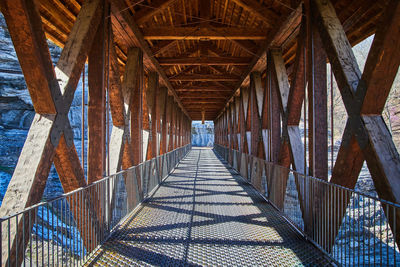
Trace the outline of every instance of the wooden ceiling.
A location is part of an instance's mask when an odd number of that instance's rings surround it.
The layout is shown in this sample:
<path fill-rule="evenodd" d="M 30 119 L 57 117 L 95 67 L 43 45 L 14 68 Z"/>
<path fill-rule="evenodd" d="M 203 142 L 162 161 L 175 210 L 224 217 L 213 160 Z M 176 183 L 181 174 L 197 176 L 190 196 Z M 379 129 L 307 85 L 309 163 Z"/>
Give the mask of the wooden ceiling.
<path fill-rule="evenodd" d="M 264 72 L 266 67 L 265 50 L 266 46 L 279 46 L 283 48 L 286 67 L 289 71 L 294 60 L 296 48 L 296 40 L 302 15 L 299 1 L 295 0 L 112 0 L 111 17 L 114 40 L 119 60 L 122 68 L 125 62 L 128 47 L 135 45 L 146 47 L 144 55 L 145 71 L 158 71 L 164 73 L 160 78 L 160 83 L 168 87 L 169 93 L 179 98 L 179 103 L 193 120 L 201 120 L 201 110 L 205 111 L 205 120 L 213 120 L 241 86 L 248 86 L 248 74 L 254 70 Z M 374 33 L 376 25 L 386 1 L 364 0 L 360 1 L 342 0 L 332 0 L 352 46 Z M 47 36 L 51 40 L 58 45 L 63 46 L 84 0 L 38 0 L 39 9 Z M 139 35 L 133 30 L 128 30 L 121 18 L 128 15 L 138 27 Z"/>

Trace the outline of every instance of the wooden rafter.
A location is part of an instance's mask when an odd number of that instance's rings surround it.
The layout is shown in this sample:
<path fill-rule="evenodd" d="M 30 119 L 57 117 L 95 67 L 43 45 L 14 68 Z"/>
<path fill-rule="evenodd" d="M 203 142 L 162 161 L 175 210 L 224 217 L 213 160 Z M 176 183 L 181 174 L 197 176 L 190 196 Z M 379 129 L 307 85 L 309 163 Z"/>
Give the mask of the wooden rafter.
<path fill-rule="evenodd" d="M 211 40 L 227 40 L 231 39 L 238 40 L 264 40 L 266 37 L 264 31 L 257 29 L 235 28 L 231 27 L 227 28 L 214 28 L 216 27 L 208 27 L 199 28 L 191 27 L 169 27 L 147 28 L 143 29 L 144 39 L 149 40 L 198 40 L 202 39 Z"/>

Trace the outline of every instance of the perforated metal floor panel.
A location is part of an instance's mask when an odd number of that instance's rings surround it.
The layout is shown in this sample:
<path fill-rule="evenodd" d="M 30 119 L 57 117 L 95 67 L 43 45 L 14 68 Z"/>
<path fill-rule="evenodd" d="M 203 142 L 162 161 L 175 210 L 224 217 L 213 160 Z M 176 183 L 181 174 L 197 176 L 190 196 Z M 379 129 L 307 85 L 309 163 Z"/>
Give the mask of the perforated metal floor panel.
<path fill-rule="evenodd" d="M 217 157 L 211 149 L 193 149 L 159 188 L 151 199 L 147 200 L 127 221 L 116 230 L 112 236 L 92 257 L 87 264 L 93 266 L 118 266 L 122 265 L 135 266 L 302 266 L 329 266 L 329 260 L 317 249 L 292 229 L 275 209 L 271 206 L 248 184 L 239 176 L 231 172 Z"/>

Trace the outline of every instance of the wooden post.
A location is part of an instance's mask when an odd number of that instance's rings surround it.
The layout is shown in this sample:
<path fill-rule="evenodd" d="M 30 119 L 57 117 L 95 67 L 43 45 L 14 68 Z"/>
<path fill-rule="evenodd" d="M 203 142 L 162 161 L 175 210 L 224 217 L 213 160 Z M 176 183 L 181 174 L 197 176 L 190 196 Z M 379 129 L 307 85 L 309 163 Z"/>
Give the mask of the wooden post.
<path fill-rule="evenodd" d="M 312 21 L 311 11 L 309 5 L 306 5 L 307 25 L 307 55 L 308 107 L 308 122 L 309 170 L 308 174 L 325 180 L 328 180 L 328 150 L 327 111 L 327 80 L 326 59 L 326 55 L 322 45 L 321 39 L 315 25 Z"/>
<path fill-rule="evenodd" d="M 149 112 L 150 126 L 149 146 L 150 150 L 147 155 L 148 155 L 147 159 L 153 158 L 157 156 L 158 141 L 157 140 L 157 115 L 156 110 L 157 102 L 158 88 L 159 90 L 158 83 L 158 73 L 154 72 L 150 72 L 148 80 L 148 87 L 146 93 L 146 100 Z"/>
<path fill-rule="evenodd" d="M 105 80 L 106 45 L 108 26 L 104 24 L 104 20 L 102 20 L 95 36 L 95 39 L 89 53 L 88 60 L 88 105 L 88 164 L 87 162 L 88 184 L 92 183 L 102 178 L 105 170 L 105 133 L 105 115 L 106 91 L 104 82 Z"/>
<path fill-rule="evenodd" d="M 159 105 L 161 125 L 160 132 L 161 132 L 160 145 L 160 155 L 166 153 L 167 151 L 167 131 L 168 127 L 167 114 L 168 91 L 166 87 L 161 87 L 160 90 L 159 101 Z"/>

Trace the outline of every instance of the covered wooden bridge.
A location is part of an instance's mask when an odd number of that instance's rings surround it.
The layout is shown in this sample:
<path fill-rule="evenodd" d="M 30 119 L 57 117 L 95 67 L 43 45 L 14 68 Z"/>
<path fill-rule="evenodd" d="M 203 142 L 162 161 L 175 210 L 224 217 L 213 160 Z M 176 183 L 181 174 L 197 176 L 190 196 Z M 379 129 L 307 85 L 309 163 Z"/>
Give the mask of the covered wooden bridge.
<path fill-rule="evenodd" d="M 400 64 L 400 1 L 295 0 L 0 0 L 0 4 L 36 113 L 0 209 L 1 251 L 1 266 L 40 265 L 258 265 L 362 265 L 383 264 L 393 266 L 400 264 L 400 157 L 382 113 Z M 76 139 L 68 115 L 80 79 L 88 81 L 88 87 L 81 90 L 87 99 L 87 113 L 83 106 L 82 121 L 89 122 L 82 126 L 82 156 L 75 148 Z M 347 121 L 338 153 L 334 155 L 332 110 L 333 76 L 336 82 L 346 111 L 343 116 Z M 191 149 L 191 120 L 214 120 L 215 144 L 213 149 Z M 65 194 L 49 201 L 41 202 L 50 168 L 54 163 Z M 378 196 L 371 196 L 354 189 L 365 160 Z M 362 72 L 351 48 L 374 33 L 374 39 Z M 51 60 L 47 39 L 63 48 L 57 63 Z M 84 131 L 88 131 L 88 144 L 85 148 Z"/>

